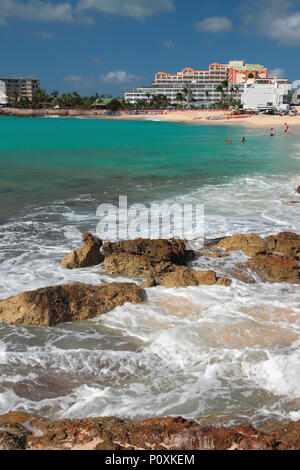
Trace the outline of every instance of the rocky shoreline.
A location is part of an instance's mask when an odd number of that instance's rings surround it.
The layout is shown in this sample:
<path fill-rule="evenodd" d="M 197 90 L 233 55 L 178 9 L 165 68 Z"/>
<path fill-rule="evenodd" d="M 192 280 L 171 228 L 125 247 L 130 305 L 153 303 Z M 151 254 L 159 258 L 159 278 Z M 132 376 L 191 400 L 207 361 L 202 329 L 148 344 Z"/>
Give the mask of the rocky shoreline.
<path fill-rule="evenodd" d="M 238 426 L 234 428 L 207 426 L 202 426 L 195 421 L 186 420 L 181 417 L 172 417 L 148 419 L 135 422 L 128 419 L 120 419 L 113 417 L 50 420 L 36 415 L 17 412 L 12 412 L 0 417 L 0 450 L 99 450 L 113 450 L 118 451 L 149 450 L 300 450 L 300 422 L 289 422 L 278 425 L 269 422 L 268 429 L 257 430 L 249 426 Z"/>
<path fill-rule="evenodd" d="M 140 239 L 106 243 L 89 233 L 84 233 L 82 247 L 66 255 L 60 264 L 66 269 L 76 269 L 101 265 L 105 273 L 114 276 L 122 276 L 133 278 L 134 282 L 100 284 L 96 286 L 80 283 L 72 283 L 59 286 L 51 286 L 20 294 L 0 302 L 0 319 L 5 322 L 29 326 L 54 326 L 60 323 L 84 320 L 102 315 L 127 302 L 137 303 L 143 302 L 146 296 L 145 289 L 160 285 L 167 288 L 173 288 L 195 286 L 230 286 L 234 278 L 246 283 L 255 283 L 257 279 L 263 282 L 300 284 L 300 236 L 294 233 L 284 232 L 264 239 L 256 234 L 239 234 L 212 241 L 198 252 L 186 248 L 186 241 L 177 239 L 165 240 Z M 198 258 L 226 258 L 233 251 L 240 251 L 248 257 L 246 262 L 237 264 L 228 272 L 229 277 L 219 277 L 215 271 L 194 269 L 187 264 Z M 140 287 L 136 282 L 141 283 Z"/>

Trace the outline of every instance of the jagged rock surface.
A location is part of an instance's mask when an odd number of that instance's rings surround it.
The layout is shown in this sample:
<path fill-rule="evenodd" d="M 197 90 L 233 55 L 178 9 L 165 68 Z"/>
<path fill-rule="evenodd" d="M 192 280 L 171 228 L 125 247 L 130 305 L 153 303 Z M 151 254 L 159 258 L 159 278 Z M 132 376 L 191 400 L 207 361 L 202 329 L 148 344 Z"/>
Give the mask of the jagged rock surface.
<path fill-rule="evenodd" d="M 68 254 L 62 259 L 60 263 L 64 268 L 69 269 L 73 269 L 89 267 L 101 264 L 104 258 L 100 251 L 103 244 L 101 239 L 98 238 L 87 232 L 82 234 L 83 244 L 81 248 L 72 252 Z"/>
<path fill-rule="evenodd" d="M 60 323 L 77 321 L 81 321 L 96 317 L 108 312 L 121 305 L 127 302 L 137 303 L 143 301 L 144 297 L 144 290 L 133 283 L 120 283 L 102 284 L 95 286 L 76 282 L 59 286 L 47 287 L 28 292 L 25 292 L 0 302 L 0 319 L 7 323 L 14 323 L 26 326 L 54 326 Z"/>
<path fill-rule="evenodd" d="M 108 418 L 64 419 L 52 421 L 38 416 L 17 412 L 12 412 L 0 417 L 0 450 L 145 450 L 266 450 L 300 450 L 300 421 L 280 424 L 270 431 L 256 430 L 250 426 L 238 426 L 234 428 L 203 426 L 194 421 L 176 417 L 148 419 L 136 422 L 128 419 Z"/>

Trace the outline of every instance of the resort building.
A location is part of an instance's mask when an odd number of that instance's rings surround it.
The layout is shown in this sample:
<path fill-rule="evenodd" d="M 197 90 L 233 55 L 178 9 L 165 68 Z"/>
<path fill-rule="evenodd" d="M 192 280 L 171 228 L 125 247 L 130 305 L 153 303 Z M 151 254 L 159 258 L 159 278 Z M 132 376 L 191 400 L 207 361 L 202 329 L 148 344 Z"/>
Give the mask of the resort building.
<path fill-rule="evenodd" d="M 135 104 L 140 100 L 145 100 L 150 101 L 154 95 L 165 95 L 173 105 L 179 102 L 179 96 L 182 95 L 184 102 L 195 102 L 207 105 L 220 101 L 223 96 L 231 95 L 235 100 L 239 100 L 244 89 L 244 85 L 249 79 L 258 78 L 268 78 L 268 70 L 264 67 L 260 65 L 246 64 L 242 61 L 232 61 L 227 64 L 214 63 L 210 64 L 208 70 L 198 70 L 188 67 L 175 74 L 170 74 L 163 72 L 156 73 L 151 87 L 141 87 L 125 94 L 124 98 L 128 103 Z"/>
<path fill-rule="evenodd" d="M 244 91 L 241 98 L 244 109 L 257 111 L 262 110 L 268 110 L 287 111 L 290 107 L 289 103 L 292 87 L 291 83 L 286 79 L 269 78 L 271 79 L 258 79 L 244 85 Z"/>
<path fill-rule="evenodd" d="M 7 104 L 8 102 L 8 100 L 6 92 L 6 87 L 5 82 L 1 81 L 0 82 L 0 106 L 3 106 Z"/>
<path fill-rule="evenodd" d="M 262 78 L 263 79 L 268 79 L 268 69 L 262 65 L 256 64 L 246 64 L 242 61 L 230 61 L 228 68 L 229 79 L 230 83 L 235 84 L 242 84 L 247 83 L 248 80 L 258 79 Z"/>
<path fill-rule="evenodd" d="M 6 93 L 9 98 L 16 94 L 22 98 L 27 98 L 31 101 L 34 94 L 40 87 L 40 79 L 12 78 L 0 78 L 0 81 L 4 82 L 6 89 Z"/>

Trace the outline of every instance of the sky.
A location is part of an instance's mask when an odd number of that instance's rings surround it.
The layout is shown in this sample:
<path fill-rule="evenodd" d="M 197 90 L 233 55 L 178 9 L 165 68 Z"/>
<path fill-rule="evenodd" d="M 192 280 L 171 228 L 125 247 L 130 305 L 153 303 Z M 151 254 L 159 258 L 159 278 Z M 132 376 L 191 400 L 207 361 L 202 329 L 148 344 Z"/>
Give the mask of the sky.
<path fill-rule="evenodd" d="M 213 0 L 209 1 L 193 0 L 0 0 L 0 23 L 1 57 L 0 78 L 17 77 L 32 77 L 41 79 L 41 88 L 50 91 L 72 92 L 76 91 L 83 95 L 89 95 L 93 93 L 119 95 L 136 87 L 151 85 L 155 72 L 175 73 L 186 66 L 204 70 L 213 62 L 227 63 L 231 60 L 244 60 L 248 63 L 258 63 L 267 67 L 278 76 L 289 78 L 292 82 L 300 79 L 300 0 Z"/>

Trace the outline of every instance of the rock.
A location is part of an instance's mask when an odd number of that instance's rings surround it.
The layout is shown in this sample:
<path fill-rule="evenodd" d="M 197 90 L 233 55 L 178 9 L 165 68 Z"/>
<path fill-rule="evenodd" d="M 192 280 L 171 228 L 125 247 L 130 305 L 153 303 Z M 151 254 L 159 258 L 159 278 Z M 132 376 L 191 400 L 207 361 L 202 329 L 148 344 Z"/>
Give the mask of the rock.
<path fill-rule="evenodd" d="M 254 277 L 248 272 L 238 268 L 237 266 L 233 267 L 227 268 L 225 270 L 226 275 L 230 276 L 230 277 L 238 280 L 245 283 L 250 284 L 254 284 L 256 281 Z"/>
<path fill-rule="evenodd" d="M 232 280 L 227 278 L 226 278 L 221 277 L 217 279 L 216 285 L 226 286 L 227 287 L 231 285 L 232 284 Z"/>
<path fill-rule="evenodd" d="M 227 286 L 231 285 L 231 280 L 223 278 L 217 278 L 216 274 L 213 270 L 203 271 L 195 270 L 185 267 L 178 267 L 172 272 L 167 274 L 162 277 L 161 286 L 169 288 L 184 287 L 193 286 L 208 285 L 206 286 L 215 285 L 222 285 Z"/>
<path fill-rule="evenodd" d="M 298 266 L 297 262 L 289 257 L 278 255 L 270 255 L 258 255 L 250 259 L 245 263 L 237 265 L 238 268 L 243 269 L 250 269 L 254 272 L 258 274 L 263 281 L 273 283 L 279 283 L 283 282 L 295 284 L 300 284 L 300 270 Z"/>
<path fill-rule="evenodd" d="M 165 262 L 170 262 L 177 265 L 183 265 L 194 258 L 194 251 L 186 249 L 186 241 L 177 239 L 173 239 L 169 240 L 165 239 L 156 239 L 158 240 L 145 239 L 141 239 L 130 240 L 113 243 L 108 242 L 103 245 L 103 251 L 106 256 L 123 253 L 134 255 L 144 256 L 156 263 Z"/>
<path fill-rule="evenodd" d="M 144 277 L 159 277 L 165 273 L 175 270 L 177 266 L 168 261 L 156 262 L 146 256 L 142 256 L 124 253 L 119 254 L 113 254 L 105 257 L 103 264 L 103 268 L 106 273 L 116 276 L 121 275 L 137 278 Z"/>
<path fill-rule="evenodd" d="M 62 266 L 68 269 L 72 269 L 88 267 L 97 265 L 101 263 L 105 257 L 100 253 L 100 249 L 103 245 L 102 240 L 96 237 L 91 234 L 86 232 L 82 234 L 83 244 L 81 248 L 70 253 L 63 258 L 60 263 Z"/>
<path fill-rule="evenodd" d="M 76 282 L 59 286 L 41 288 L 34 291 L 25 292 L 16 296 L 0 302 L 0 319 L 7 323 L 14 323 L 26 326 L 54 326 L 63 322 L 81 321 L 96 317 L 108 312 L 119 306 L 127 302 L 136 303 L 142 302 L 144 298 L 144 290 L 133 283 L 120 283 L 102 284 L 96 286 Z"/>
<path fill-rule="evenodd" d="M 145 289 L 148 288 L 156 287 L 158 284 L 157 280 L 153 278 L 149 278 L 147 279 L 142 283 L 141 287 Z"/>
<path fill-rule="evenodd" d="M 300 194 L 300 185 L 296 190 L 296 192 Z"/>
<path fill-rule="evenodd" d="M 266 240 L 262 238 L 258 235 L 254 233 L 250 234 L 236 234 L 230 237 L 227 237 L 221 240 L 218 244 L 218 246 L 227 250 L 232 251 L 242 251 L 245 255 L 250 256 L 254 256 L 260 253 L 264 253 L 268 250 L 268 246 Z"/>
<path fill-rule="evenodd" d="M 190 250 L 186 250 L 186 241 L 174 239 L 170 240 L 161 239 L 157 240 L 143 239 L 137 239 L 135 240 L 130 240 L 113 243 L 108 242 L 103 245 L 102 250 L 105 254 L 105 258 L 103 266 L 106 273 L 113 275 L 121 275 L 133 277 L 146 277 L 159 278 L 164 274 L 173 271 L 178 266 L 183 265 L 194 258 L 194 252 Z"/>
<path fill-rule="evenodd" d="M 257 430 L 249 426 L 238 426 L 234 428 L 229 428 L 209 426 L 203 426 L 195 421 L 183 419 L 182 417 L 172 417 L 149 419 L 136 422 L 128 419 L 120 419 L 112 417 L 104 418 L 70 419 L 62 419 L 52 421 L 36 416 L 30 418 L 30 425 L 33 432 L 23 428 L 25 436 L 24 447 L 28 450 L 162 450 L 261 450 L 293 449 L 300 450 L 300 423 L 290 423 L 271 432 L 265 432 Z M 17 421 L 13 424 L 17 436 L 24 419 L 21 423 Z M 6 427 L 8 414 L 0 417 L 1 426 Z M 10 427 L 12 424 L 12 417 L 10 417 Z M 10 440 L 8 448 L 13 445 Z M 11 432 L 11 438 L 15 437 Z"/>
<path fill-rule="evenodd" d="M 25 430 L 21 433 L 14 433 L 7 431 L 1 431 L 0 429 L 0 450 L 25 450 L 26 448 L 26 435 Z"/>
<path fill-rule="evenodd" d="M 267 237 L 266 239 L 268 246 L 268 250 L 282 255 L 289 256 L 295 258 L 300 259 L 300 236 L 295 233 L 283 232 L 276 235 Z"/>
<path fill-rule="evenodd" d="M 206 285 L 211 285 L 215 284 L 217 280 L 216 275 L 214 271 L 198 271 L 185 267 L 178 267 L 176 270 L 163 276 L 161 284 L 164 287 L 170 288 L 181 287 L 193 286 Z"/>
<path fill-rule="evenodd" d="M 224 250 L 217 247 L 213 247 L 213 248 L 206 250 L 201 250 L 196 252 L 195 254 L 198 256 L 203 256 L 211 258 L 222 258 L 227 257 L 230 255 L 224 251 Z"/>
<path fill-rule="evenodd" d="M 276 439 L 278 442 L 278 450 L 300 450 L 300 421 L 297 422 L 290 422 L 285 424 L 281 427 L 275 432 Z"/>

